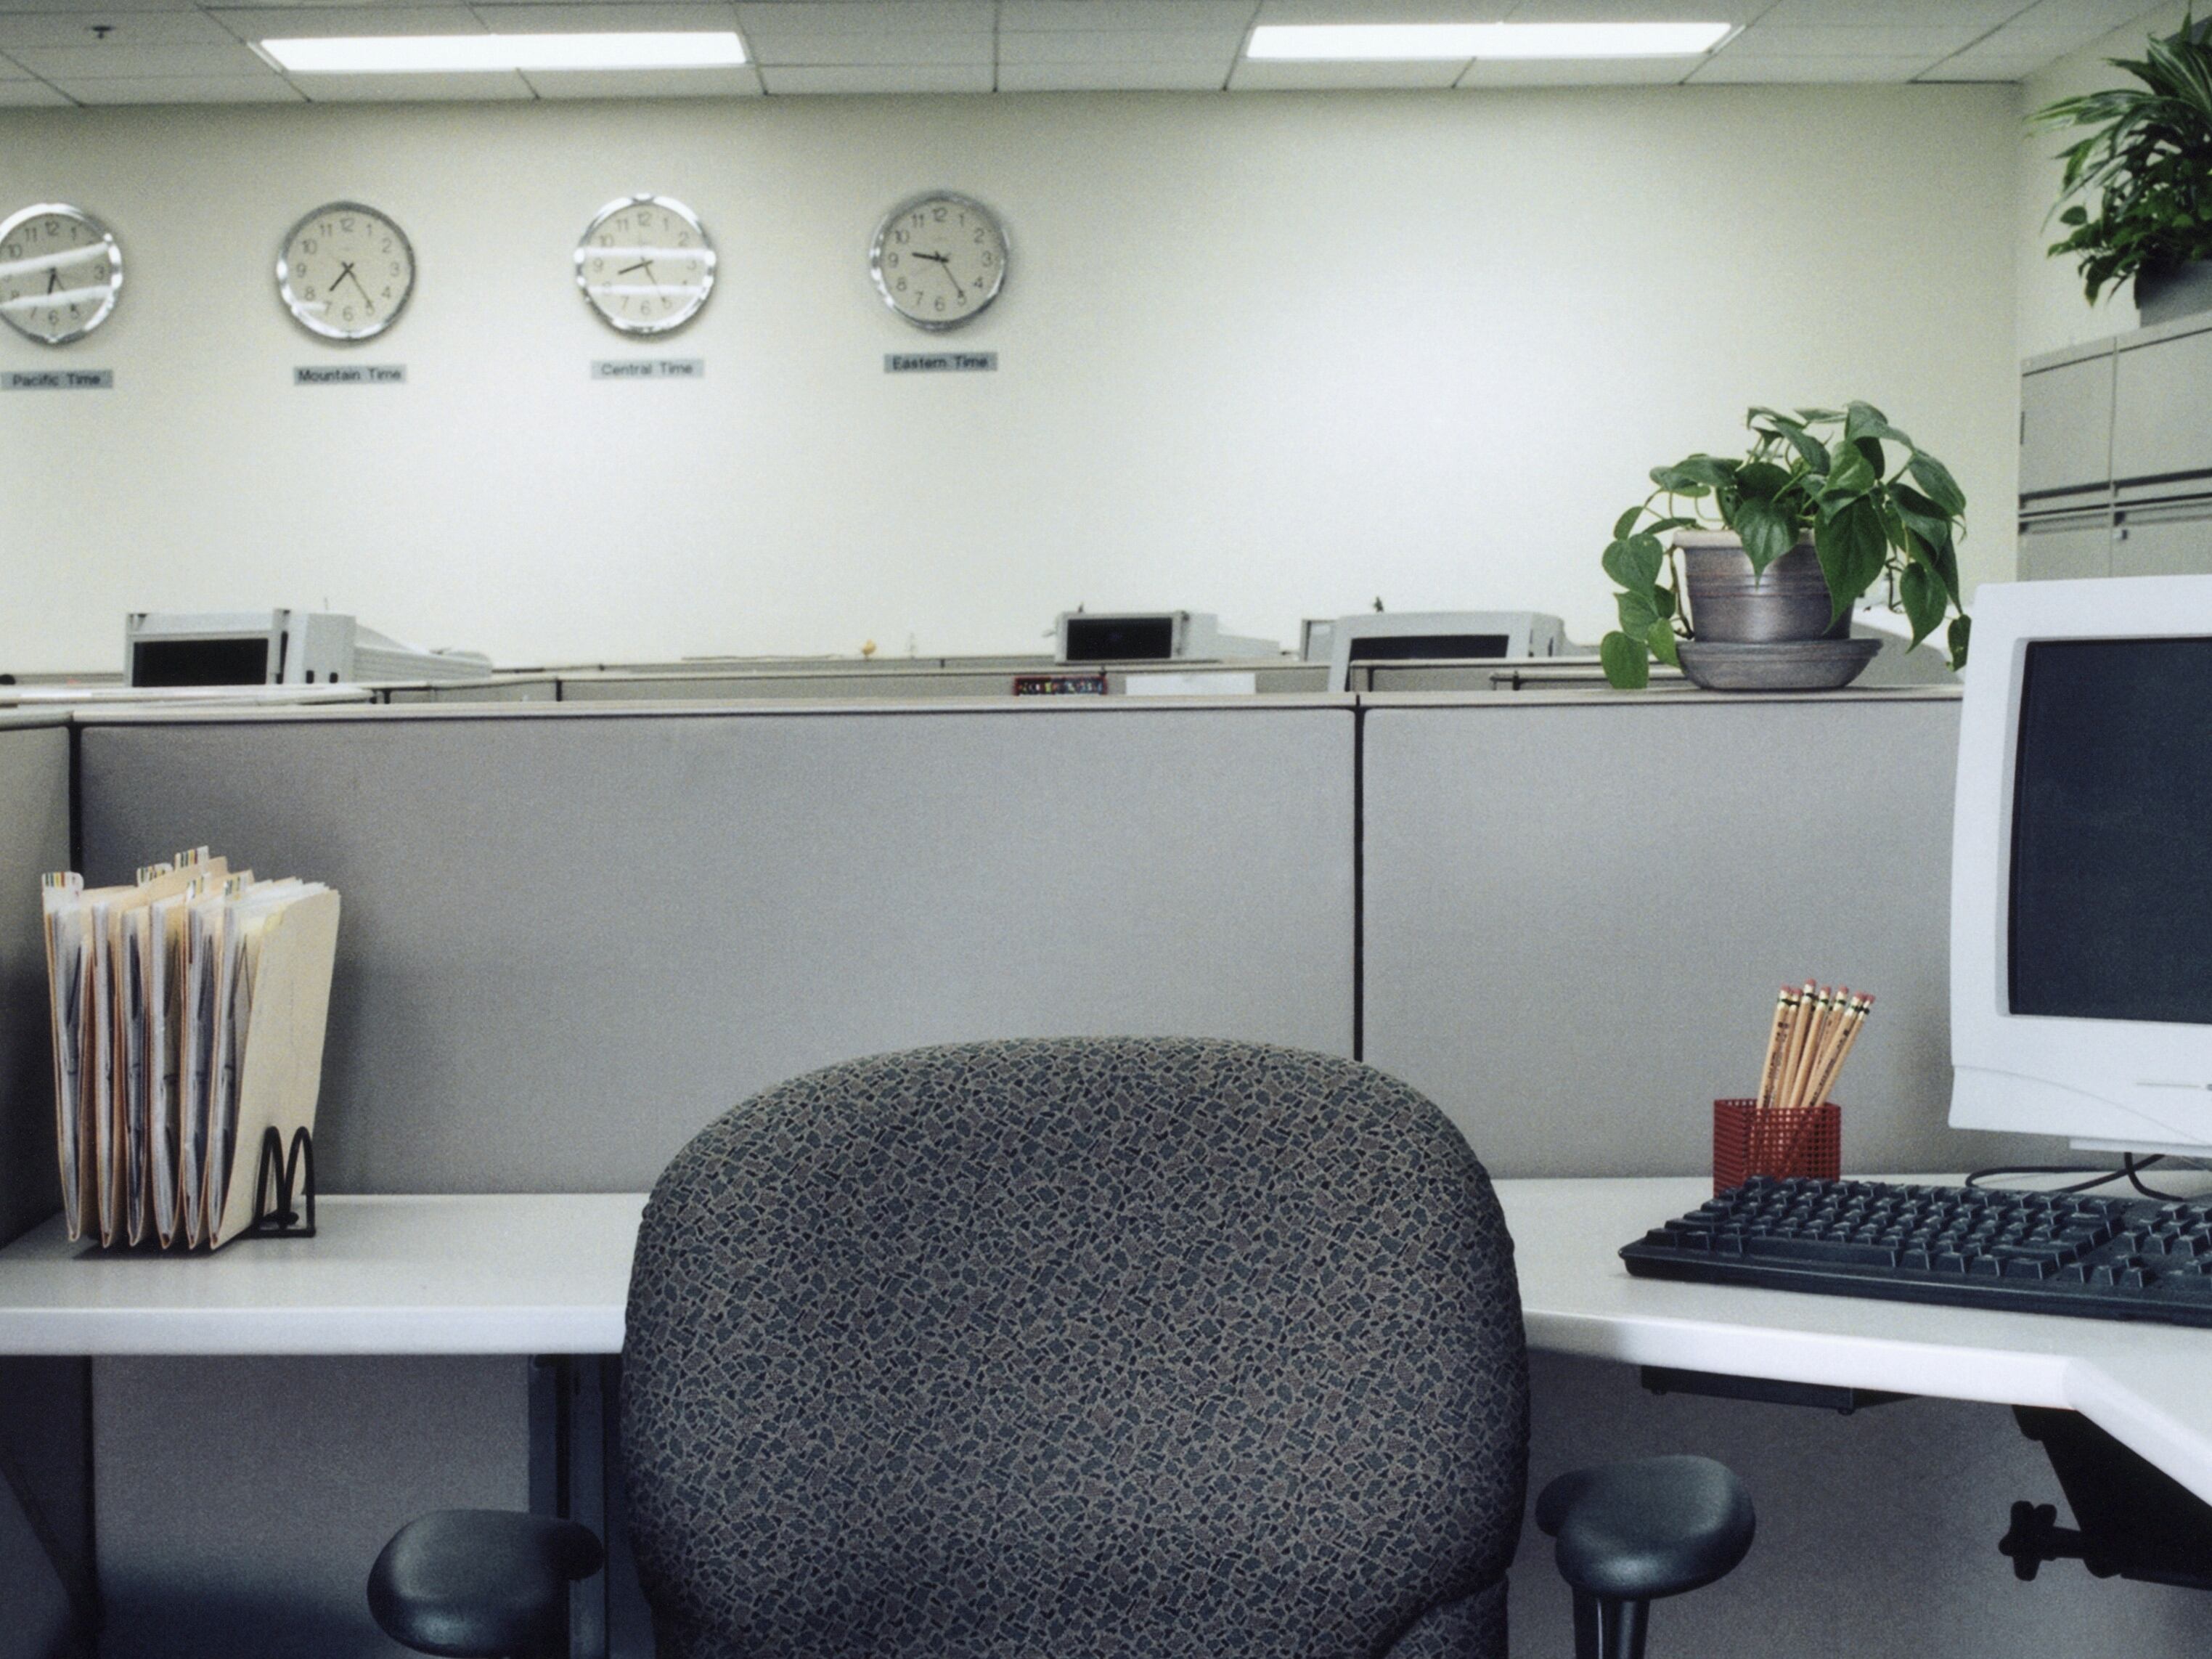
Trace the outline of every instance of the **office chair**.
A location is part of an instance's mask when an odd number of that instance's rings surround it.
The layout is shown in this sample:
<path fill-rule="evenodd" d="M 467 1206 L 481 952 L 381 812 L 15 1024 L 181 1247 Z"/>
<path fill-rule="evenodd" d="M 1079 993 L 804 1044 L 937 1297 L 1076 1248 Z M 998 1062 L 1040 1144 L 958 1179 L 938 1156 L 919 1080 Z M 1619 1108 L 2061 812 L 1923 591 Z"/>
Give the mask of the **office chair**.
<path fill-rule="evenodd" d="M 1504 1659 L 1507 1583 L 1523 1510 L 1528 1434 L 1526 1358 L 1510 1242 L 1484 1170 L 1443 1115 L 1416 1091 L 1366 1066 L 1319 1054 L 1220 1041 L 1068 1039 L 943 1047 L 842 1064 L 769 1090 L 706 1128 L 669 1164 L 644 1212 L 630 1286 L 620 1411 L 634 1551 L 663 1659 Z M 1660 1458 L 1563 1477 L 1537 1506 L 1575 1595 L 1582 1659 L 1631 1659 L 1642 1652 L 1645 1604 L 1723 1575 L 1749 1547 L 1753 1516 L 1733 1474 L 1702 1458 Z M 418 1650 L 442 1655 L 565 1656 L 567 1585 L 599 1570 L 601 1547 L 585 1528 L 550 1516 L 447 1510 L 404 1527 L 374 1564 L 368 1600 L 385 1632 Z"/>

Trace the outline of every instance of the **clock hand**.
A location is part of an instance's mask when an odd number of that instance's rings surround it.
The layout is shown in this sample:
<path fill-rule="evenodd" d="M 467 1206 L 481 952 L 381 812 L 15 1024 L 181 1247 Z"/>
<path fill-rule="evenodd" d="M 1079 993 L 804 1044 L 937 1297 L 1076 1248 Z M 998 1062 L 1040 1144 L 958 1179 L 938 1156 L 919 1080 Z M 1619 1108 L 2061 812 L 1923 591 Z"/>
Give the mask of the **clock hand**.
<path fill-rule="evenodd" d="M 951 276 L 949 267 L 949 256 L 942 254 L 918 254 L 917 257 L 938 264 L 941 271 L 953 285 L 957 293 L 964 296 L 964 288 Z"/>
<path fill-rule="evenodd" d="M 57 292 L 60 288 L 58 267 L 50 268 L 47 293 Z"/>

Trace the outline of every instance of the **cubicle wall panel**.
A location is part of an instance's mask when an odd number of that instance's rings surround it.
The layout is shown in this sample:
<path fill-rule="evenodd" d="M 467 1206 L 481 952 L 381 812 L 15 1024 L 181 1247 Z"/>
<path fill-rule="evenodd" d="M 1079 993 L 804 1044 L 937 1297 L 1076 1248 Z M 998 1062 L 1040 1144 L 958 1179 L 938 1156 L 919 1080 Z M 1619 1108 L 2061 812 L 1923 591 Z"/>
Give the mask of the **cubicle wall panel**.
<path fill-rule="evenodd" d="M 39 875 L 66 867 L 70 856 L 70 738 L 65 724 L 0 725 L 0 1243 L 58 1209 L 51 1041 Z"/>
<path fill-rule="evenodd" d="M 1173 1033 L 1236 1036 L 1349 1054 L 1352 1031 L 1352 716 L 1348 708 L 1124 707 L 952 712 L 418 715 L 92 726 L 82 734 L 85 857 L 95 877 L 122 873 L 153 850 L 206 842 L 258 870 L 328 879 L 345 898 L 318 1140 L 319 1174 L 333 1191 L 641 1189 L 690 1135 L 732 1103 L 776 1080 L 844 1058 L 928 1042 L 1031 1034 Z"/>
<path fill-rule="evenodd" d="M 1495 1173 L 1510 1176 L 1692 1173 L 1711 1168 L 1711 1099 L 1753 1091 L 1778 984 L 1814 976 L 1877 994 L 1878 1006 L 1841 1081 L 1846 1162 L 1864 1170 L 1944 1170 L 1995 1161 L 2010 1139 L 1948 1131 L 1948 896 L 1957 701 L 1940 695 L 1786 701 L 1692 699 L 1370 709 L 1364 741 L 1364 1056 L 1444 1104 Z"/>

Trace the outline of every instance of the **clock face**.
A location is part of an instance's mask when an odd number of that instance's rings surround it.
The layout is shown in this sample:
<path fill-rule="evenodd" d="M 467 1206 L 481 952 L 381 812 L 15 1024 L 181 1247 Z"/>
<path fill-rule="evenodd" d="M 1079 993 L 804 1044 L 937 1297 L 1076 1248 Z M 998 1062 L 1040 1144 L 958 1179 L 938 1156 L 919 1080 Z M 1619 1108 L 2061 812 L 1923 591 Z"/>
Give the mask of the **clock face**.
<path fill-rule="evenodd" d="M 668 332 L 687 323 L 703 307 L 714 283 L 716 255 L 699 219 L 684 204 L 665 197 L 642 195 L 617 198 L 596 215 L 574 252 L 576 281 L 588 304 L 609 325 L 626 334 L 651 335 Z"/>
<path fill-rule="evenodd" d="M 336 202 L 321 206 L 298 222 L 287 236 L 276 266 L 280 297 L 295 320 L 317 336 L 340 341 L 362 341 L 381 334 L 397 319 L 411 294 L 416 271 L 410 244 L 395 222 L 378 210 L 356 203 Z"/>
<path fill-rule="evenodd" d="M 123 281 L 121 254 L 114 236 L 92 216 L 62 204 L 30 206 L 0 222 L 0 316 L 20 332 L 44 344 L 60 345 L 81 338 L 104 322 L 114 308 Z"/>
<path fill-rule="evenodd" d="M 975 200 L 948 192 L 935 191 L 915 198 L 891 210 L 878 228 L 870 252 L 871 272 L 884 299 L 896 313 L 918 326 L 933 331 L 956 328 L 973 319 L 993 303 L 1004 286 L 1009 250 L 1006 233 L 994 214 Z"/>

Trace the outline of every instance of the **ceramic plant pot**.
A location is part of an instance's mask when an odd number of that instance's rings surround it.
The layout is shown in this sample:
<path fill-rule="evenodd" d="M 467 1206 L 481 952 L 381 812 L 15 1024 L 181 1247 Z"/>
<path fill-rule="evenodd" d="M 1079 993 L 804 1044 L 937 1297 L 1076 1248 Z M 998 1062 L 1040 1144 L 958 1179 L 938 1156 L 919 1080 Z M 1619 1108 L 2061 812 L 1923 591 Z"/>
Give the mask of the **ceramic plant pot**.
<path fill-rule="evenodd" d="M 2212 260 L 2197 260 L 2144 268 L 2134 279 L 2135 299 L 2142 326 L 2153 326 L 2212 310 Z"/>
<path fill-rule="evenodd" d="M 1833 618 L 1831 598 L 1811 540 L 1806 538 L 1756 576 L 1737 537 L 1732 532 L 1684 532 L 1674 542 L 1681 556 L 1691 623 L 1700 642 L 1724 644 L 1765 644 L 1847 637 L 1850 617 Z"/>

